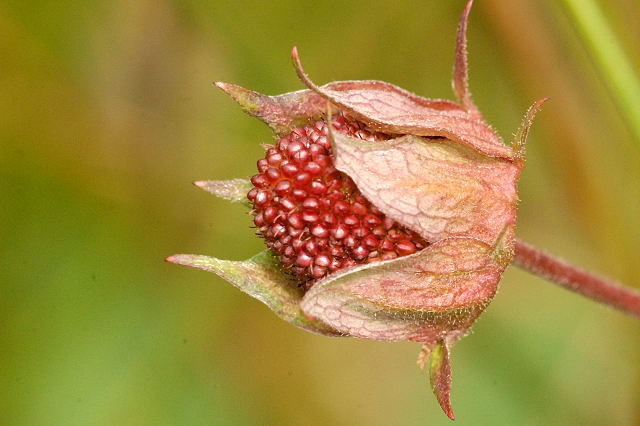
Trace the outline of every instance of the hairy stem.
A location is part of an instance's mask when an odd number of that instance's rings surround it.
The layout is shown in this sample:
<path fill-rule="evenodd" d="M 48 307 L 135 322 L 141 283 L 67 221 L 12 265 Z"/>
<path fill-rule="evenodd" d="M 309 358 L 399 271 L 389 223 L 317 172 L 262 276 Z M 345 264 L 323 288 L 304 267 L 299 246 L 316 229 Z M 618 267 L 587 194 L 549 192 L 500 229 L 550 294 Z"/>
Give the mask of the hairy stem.
<path fill-rule="evenodd" d="M 609 279 L 601 277 L 569 264 L 564 261 L 541 251 L 521 240 L 516 240 L 515 256 L 513 261 L 515 265 L 575 292 L 640 318 L 640 291 L 622 285 Z"/>

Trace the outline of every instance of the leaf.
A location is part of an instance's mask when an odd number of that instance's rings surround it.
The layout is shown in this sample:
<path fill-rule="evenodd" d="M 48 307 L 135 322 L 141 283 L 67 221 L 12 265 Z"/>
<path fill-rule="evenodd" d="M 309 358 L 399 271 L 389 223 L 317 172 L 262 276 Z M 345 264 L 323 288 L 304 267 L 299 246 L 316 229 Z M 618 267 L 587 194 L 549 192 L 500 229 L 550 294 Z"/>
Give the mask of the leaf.
<path fill-rule="evenodd" d="M 418 233 L 431 242 L 454 236 L 466 236 L 476 238 L 492 246 L 506 225 L 515 224 L 517 196 L 516 186 L 522 165 L 505 160 L 486 157 L 467 147 L 448 140 L 424 138 L 409 135 L 390 140 L 371 143 L 357 139 L 336 131 L 331 131 L 336 168 L 350 176 L 364 196 L 388 216 Z M 512 229 L 508 236 L 508 241 L 513 241 Z"/>
<path fill-rule="evenodd" d="M 250 181 L 243 179 L 234 179 L 230 180 L 219 180 L 197 181 L 193 184 L 220 198 L 233 202 L 249 205 L 247 194 L 253 187 Z"/>
<path fill-rule="evenodd" d="M 451 238 L 434 243 L 418 253 L 389 261 L 370 264 L 335 273 L 316 283 L 303 297 L 301 308 L 310 317 L 316 318 L 345 334 L 357 337 L 391 341 L 410 340 L 425 343 L 434 343 L 446 336 L 460 336 L 464 334 L 494 296 L 504 266 L 497 263 L 493 257 L 493 248 L 482 242 L 471 238 Z"/>
<path fill-rule="evenodd" d="M 451 404 L 450 399 L 452 378 L 449 349 L 449 345 L 446 338 L 437 342 L 431 352 L 431 357 L 429 365 L 430 382 L 433 391 L 441 407 L 447 416 L 454 421 L 454 415 Z"/>
<path fill-rule="evenodd" d="M 167 258 L 167 262 L 192 267 L 214 273 L 227 281 L 245 293 L 267 305 L 274 313 L 284 320 L 296 326 L 315 333 L 330 336 L 340 336 L 340 333 L 320 322 L 308 319 L 301 310 L 299 305 L 302 298 L 303 292 L 289 276 L 283 272 L 278 262 L 269 251 L 264 251 L 245 261 L 229 261 L 201 255 L 179 254 Z"/>
<path fill-rule="evenodd" d="M 490 157 L 512 159 L 513 155 L 512 149 L 503 143 L 498 135 L 488 124 L 460 106 L 448 101 L 426 99 L 415 95 L 388 83 L 377 81 L 351 81 L 335 82 L 319 87 L 312 82 L 302 68 L 296 48 L 294 48 L 292 56 L 298 75 L 308 88 L 314 91 L 342 110 L 350 113 L 357 119 L 363 122 L 376 131 L 391 134 L 410 134 L 420 136 L 439 136 L 464 144 Z"/>

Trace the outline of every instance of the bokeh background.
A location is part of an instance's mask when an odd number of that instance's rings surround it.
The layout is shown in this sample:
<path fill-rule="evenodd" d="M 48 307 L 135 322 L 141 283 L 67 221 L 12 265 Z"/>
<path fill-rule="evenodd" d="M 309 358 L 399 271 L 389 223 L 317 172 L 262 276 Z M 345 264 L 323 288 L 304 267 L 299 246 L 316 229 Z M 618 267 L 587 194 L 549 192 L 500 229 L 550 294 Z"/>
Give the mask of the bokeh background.
<path fill-rule="evenodd" d="M 173 253 L 197 253 L 232 259 L 246 259 L 263 248 L 243 207 L 223 202 L 190 185 L 191 180 L 250 177 L 270 133 L 265 125 L 249 117 L 210 83 L 221 79 L 273 95 L 302 88 L 290 64 L 289 51 L 297 43 L 308 73 L 319 83 L 343 79 L 384 79 L 425 96 L 449 98 L 455 29 L 464 0 L 370 1 L 94 0 L 4 1 L 0 6 L 0 419 L 2 425 L 402 425 L 449 424 L 414 362 L 420 345 L 324 338 L 303 332 L 277 319 L 266 308 L 211 274 L 167 264 L 162 259 Z M 529 141 L 527 166 L 521 180 L 520 236 L 565 258 L 640 287 L 640 144 L 575 22 L 561 0 L 478 0 L 470 18 L 471 87 L 477 104 L 506 140 L 515 131 L 528 105 L 545 95 L 553 98 L 536 120 Z M 640 424 L 640 322 L 510 267 L 498 295 L 468 337 L 455 346 L 453 401 L 459 424 Z M 601 0 L 605 20 L 634 68 L 640 70 L 640 3 L 634 0 Z"/>

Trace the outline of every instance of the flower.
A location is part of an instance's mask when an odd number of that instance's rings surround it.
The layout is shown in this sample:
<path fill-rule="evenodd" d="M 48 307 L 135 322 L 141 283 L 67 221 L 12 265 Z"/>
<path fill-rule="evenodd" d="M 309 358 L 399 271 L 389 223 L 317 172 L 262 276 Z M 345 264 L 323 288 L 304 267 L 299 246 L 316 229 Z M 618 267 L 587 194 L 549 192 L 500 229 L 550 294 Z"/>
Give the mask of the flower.
<path fill-rule="evenodd" d="M 237 202 L 250 202 L 258 234 L 263 237 L 269 249 L 245 261 L 228 261 L 200 255 L 173 255 L 167 261 L 213 272 L 271 308 L 279 316 L 294 325 L 318 334 L 392 341 L 409 340 L 423 343 L 418 362 L 423 369 L 428 359 L 432 388 L 444 412 L 453 419 L 450 401 L 451 373 L 449 352 L 453 343 L 463 337 L 494 296 L 501 275 L 513 258 L 517 200 L 517 182 L 524 164 L 524 143 L 533 118 L 545 99 L 531 106 L 512 144 L 507 146 L 484 119 L 470 97 L 467 80 L 466 27 L 472 1 L 468 2 L 458 27 L 453 86 L 457 102 L 419 97 L 387 82 L 375 81 L 342 81 L 316 86 L 303 70 L 296 47 L 292 54 L 296 71 L 308 89 L 270 97 L 229 83 L 216 83 L 248 113 L 267 123 L 279 139 L 258 163 L 258 173 L 251 180 L 199 181 L 194 184 L 220 197 Z"/>

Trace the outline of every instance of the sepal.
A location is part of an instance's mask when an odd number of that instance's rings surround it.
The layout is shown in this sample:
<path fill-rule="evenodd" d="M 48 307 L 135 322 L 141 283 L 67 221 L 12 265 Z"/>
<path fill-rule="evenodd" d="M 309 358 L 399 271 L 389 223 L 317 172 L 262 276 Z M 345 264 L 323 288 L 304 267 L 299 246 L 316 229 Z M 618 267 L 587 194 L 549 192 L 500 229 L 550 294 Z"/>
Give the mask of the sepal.
<path fill-rule="evenodd" d="M 472 100 L 468 82 L 468 64 L 467 41 L 467 32 L 468 20 L 471 8 L 473 4 L 473 0 L 469 0 L 461 16 L 457 30 L 454 69 L 453 73 L 452 84 L 455 96 L 460 105 L 473 116 L 483 121 L 482 115 Z"/>
<path fill-rule="evenodd" d="M 455 419 L 451 403 L 451 392 L 452 378 L 450 354 L 450 346 L 449 339 L 445 338 L 437 342 L 431 349 L 429 364 L 429 373 L 431 388 L 439 404 L 445 413 L 451 420 Z"/>
<path fill-rule="evenodd" d="M 487 157 L 464 145 L 449 140 L 426 138 L 409 135 L 390 140 L 371 143 L 357 139 L 333 130 L 330 134 L 332 139 L 336 168 L 350 176 L 364 196 L 386 215 L 418 233 L 430 242 L 456 236 L 474 237 L 492 246 L 506 225 L 515 222 L 517 198 L 516 185 L 521 169 L 520 165 L 507 160 Z"/>
<path fill-rule="evenodd" d="M 435 243 L 415 254 L 388 261 L 364 265 L 332 274 L 317 282 L 303 297 L 301 307 L 308 316 L 318 319 L 345 334 L 362 338 L 393 341 L 408 340 L 426 343 L 434 343 L 447 336 L 459 336 L 464 334 L 492 299 L 504 267 L 496 262 L 493 255 L 494 248 L 480 241 L 469 238 L 450 238 Z"/>
<path fill-rule="evenodd" d="M 385 82 L 375 81 L 349 81 L 335 82 L 319 86 L 312 82 L 303 69 L 295 46 L 292 52 L 292 56 L 298 75 L 305 85 L 341 110 L 349 113 L 372 129 L 386 134 L 410 134 L 418 136 L 432 136 L 443 137 L 466 145 L 489 157 L 512 159 L 513 153 L 510 147 L 504 144 L 495 131 L 484 121 L 459 105 L 449 101 L 422 98 L 396 86 Z"/>
<path fill-rule="evenodd" d="M 523 162 L 525 157 L 526 147 L 526 142 L 530 128 L 533 123 L 533 119 L 540 110 L 543 104 L 549 100 L 549 98 L 542 98 L 531 105 L 525 114 L 525 117 L 521 125 L 514 136 L 514 139 L 512 144 L 517 161 Z"/>
<path fill-rule="evenodd" d="M 230 83 L 216 82 L 216 86 L 224 91 L 239 104 L 243 111 L 258 118 L 270 127 L 276 135 L 283 136 L 291 132 L 294 128 L 305 126 L 315 119 L 320 118 L 326 107 L 326 101 L 317 94 L 310 90 L 297 91 L 275 96 L 269 96 Z"/>
<path fill-rule="evenodd" d="M 310 319 L 304 315 L 300 308 L 300 303 L 303 293 L 290 276 L 283 271 L 278 262 L 268 251 L 264 251 L 245 261 L 229 261 L 201 255 L 179 254 L 168 257 L 166 261 L 177 264 L 191 267 L 214 273 L 230 283 L 243 292 L 267 305 L 276 315 L 293 325 L 314 333 L 330 336 L 341 336 L 342 334 L 319 321 Z"/>
<path fill-rule="evenodd" d="M 247 194 L 253 187 L 250 181 L 243 179 L 232 179 L 230 180 L 217 180 L 197 181 L 193 182 L 194 185 L 220 198 L 237 203 L 242 203 L 249 206 L 250 204 L 247 198 Z"/>

